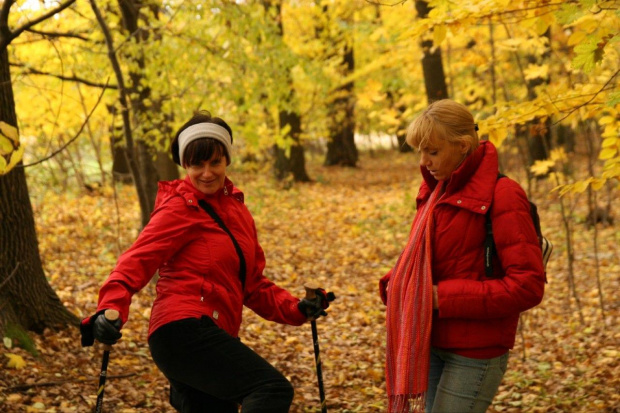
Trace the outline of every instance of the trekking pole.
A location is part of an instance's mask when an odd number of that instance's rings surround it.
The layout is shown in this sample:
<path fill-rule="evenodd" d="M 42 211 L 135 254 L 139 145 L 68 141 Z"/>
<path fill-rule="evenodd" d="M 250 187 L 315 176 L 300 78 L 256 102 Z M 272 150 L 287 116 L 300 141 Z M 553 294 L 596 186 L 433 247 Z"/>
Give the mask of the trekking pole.
<path fill-rule="evenodd" d="M 99 378 L 99 384 L 97 392 L 97 398 L 95 410 L 95 413 L 101 413 L 102 409 L 104 390 L 107 374 L 107 369 L 109 360 L 109 356 L 112 346 L 108 344 L 104 344 L 104 350 L 102 362 L 101 370 Z M 105 311 L 104 315 L 107 320 L 111 322 L 116 321 L 119 317 L 119 311 L 110 309 Z"/>
<path fill-rule="evenodd" d="M 319 347 L 317 327 L 316 323 L 316 319 L 312 319 L 311 323 L 314 351 L 319 390 L 320 399 L 321 405 L 321 413 L 327 413 L 327 408 L 324 389 L 322 374 L 322 363 L 320 357 L 320 351 Z M 309 300 L 314 300 L 316 297 L 316 290 L 313 286 L 305 285 L 306 296 L 305 298 Z"/>

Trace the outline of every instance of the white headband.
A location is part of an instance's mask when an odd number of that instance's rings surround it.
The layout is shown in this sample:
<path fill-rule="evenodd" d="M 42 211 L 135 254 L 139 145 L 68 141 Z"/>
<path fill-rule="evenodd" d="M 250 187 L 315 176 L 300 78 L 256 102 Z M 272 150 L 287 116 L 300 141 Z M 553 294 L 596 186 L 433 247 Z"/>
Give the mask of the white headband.
<path fill-rule="evenodd" d="M 232 140 L 228 131 L 223 127 L 214 123 L 198 123 L 187 128 L 181 132 L 178 139 L 179 149 L 179 159 L 182 165 L 183 161 L 183 154 L 185 149 L 189 143 L 195 140 L 205 138 L 212 138 L 222 143 L 226 150 L 229 160 L 231 159 L 232 151 Z"/>

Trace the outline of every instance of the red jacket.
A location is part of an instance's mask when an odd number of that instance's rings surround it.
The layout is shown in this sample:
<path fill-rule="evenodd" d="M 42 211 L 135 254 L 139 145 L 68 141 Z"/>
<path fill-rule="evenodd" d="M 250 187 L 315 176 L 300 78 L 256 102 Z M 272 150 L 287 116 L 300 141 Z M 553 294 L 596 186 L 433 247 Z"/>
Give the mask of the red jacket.
<path fill-rule="evenodd" d="M 99 295 L 98 311 L 105 309 L 115 309 L 120 312 L 123 323 L 127 321 L 131 297 L 146 285 L 159 268 L 159 274 L 149 327 L 149 336 L 158 328 L 166 323 L 185 318 L 211 317 L 218 326 L 234 337 L 238 336 L 244 304 L 263 318 L 285 324 L 300 325 L 307 319 L 296 307 L 299 300 L 263 276 L 265 261 L 264 253 L 258 242 L 254 221 L 243 201 L 243 195 L 227 178 L 223 189 L 210 197 L 201 193 L 186 179 L 160 183 L 154 211 L 149 221 L 135 242 L 119 259 L 116 266 L 100 290 Z M 239 259 L 230 238 L 198 204 L 201 199 L 207 201 L 221 218 L 232 233 L 243 250 L 247 271 L 244 290 L 239 277 Z"/>
<path fill-rule="evenodd" d="M 498 179 L 498 161 L 496 149 L 491 142 L 481 142 L 479 148 L 454 171 L 444 193 L 434 209 L 433 258 L 432 267 L 434 284 L 438 286 L 438 309 L 433 312 L 431 343 L 433 347 L 448 350 L 467 357 L 488 358 L 499 356 L 513 347 L 520 313 L 540 303 L 544 289 L 544 274 L 541 251 L 530 215 L 530 208 L 525 192 L 516 182 L 507 178 Z M 489 207 L 499 259 L 494 262 L 494 272 L 499 278 L 486 278 L 484 263 L 485 215 Z M 416 200 L 418 209 L 427 201 L 437 182 L 422 166 L 423 181 Z M 380 280 L 381 299 L 386 302 L 386 287 L 392 271 Z"/>

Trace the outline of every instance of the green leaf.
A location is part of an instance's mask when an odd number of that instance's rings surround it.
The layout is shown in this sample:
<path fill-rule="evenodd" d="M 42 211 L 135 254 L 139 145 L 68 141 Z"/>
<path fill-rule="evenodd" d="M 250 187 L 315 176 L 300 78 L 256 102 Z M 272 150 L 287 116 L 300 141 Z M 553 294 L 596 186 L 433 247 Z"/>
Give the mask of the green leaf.
<path fill-rule="evenodd" d="M 574 51 L 576 55 L 572 62 L 573 67 L 576 69 L 581 69 L 584 73 L 588 73 L 592 71 L 598 62 L 602 60 L 604 53 L 604 49 L 598 45 L 597 40 L 590 40 L 582 44 L 575 46 Z"/>
<path fill-rule="evenodd" d="M 557 19 L 560 24 L 565 25 L 571 24 L 579 18 L 584 14 L 582 10 L 576 5 L 572 3 L 563 3 L 560 8 L 555 14 Z"/>
<path fill-rule="evenodd" d="M 616 106 L 616 105 L 620 104 L 620 91 L 615 91 L 617 92 L 612 92 L 608 95 L 608 99 L 606 103 L 607 106 L 612 107 Z"/>

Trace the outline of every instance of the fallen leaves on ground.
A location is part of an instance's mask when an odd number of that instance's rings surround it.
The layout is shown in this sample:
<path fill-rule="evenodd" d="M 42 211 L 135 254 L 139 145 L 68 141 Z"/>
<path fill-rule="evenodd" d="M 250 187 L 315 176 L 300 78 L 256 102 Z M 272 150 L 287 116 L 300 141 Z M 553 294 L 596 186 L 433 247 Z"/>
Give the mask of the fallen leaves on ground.
<path fill-rule="evenodd" d="M 310 173 L 317 181 L 289 188 L 270 181 L 268 172 L 231 172 L 231 178 L 246 193 L 246 201 L 255 218 L 260 240 L 267 257 L 266 275 L 298 296 L 304 295 L 303 283 L 312 282 L 335 292 L 338 298 L 329 309 L 329 316 L 317 321 L 327 403 L 331 412 L 384 412 L 386 399 L 384 374 L 385 312 L 377 291 L 378 280 L 395 262 L 406 240 L 413 213 L 419 179 L 413 156 L 391 153 L 364 154 L 358 169 L 323 168 L 310 161 Z M 545 232 L 555 244 L 544 302 L 523 315 L 507 373 L 490 412 L 616 412 L 620 409 L 618 347 L 620 335 L 617 326 L 620 271 L 617 228 L 599 228 L 599 265 L 605 311 L 601 312 L 592 245 L 592 231 L 577 223 L 575 234 L 575 283 L 584 324 L 580 322 L 578 303 L 569 291 L 563 229 L 556 200 L 539 195 L 537 199 Z M 124 187 L 117 192 L 118 215 L 112 190 L 93 196 L 49 193 L 37 196 L 34 204 L 42 259 L 47 276 L 63 303 L 80 318 L 95 312 L 98 288 L 114 265 L 116 257 L 136 239 L 139 211 L 132 187 Z M 32 335 L 40 355 L 36 358 L 18 347 L 2 347 L 0 378 L 0 412 L 74 412 L 93 411 L 102 353 L 101 345 L 82 349 L 76 328 L 58 332 L 46 331 L 42 336 Z M 146 340 L 150 308 L 154 295 L 154 284 L 150 284 L 134 297 L 129 321 L 123 330 L 123 338 L 112 350 L 105 393 L 105 411 L 124 413 L 143 412 L 173 412 L 168 403 L 168 383 L 152 362 Z M 283 372 L 297 390 L 291 412 L 320 412 L 310 325 L 294 327 L 267 322 L 246 309 L 241 332 L 242 340 Z M 20 357 L 26 364 L 19 370 L 6 363 Z M 536 192 L 543 195 L 550 190 L 542 185 Z"/>

